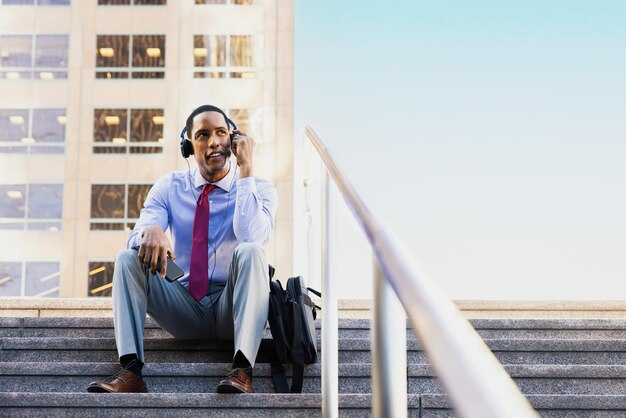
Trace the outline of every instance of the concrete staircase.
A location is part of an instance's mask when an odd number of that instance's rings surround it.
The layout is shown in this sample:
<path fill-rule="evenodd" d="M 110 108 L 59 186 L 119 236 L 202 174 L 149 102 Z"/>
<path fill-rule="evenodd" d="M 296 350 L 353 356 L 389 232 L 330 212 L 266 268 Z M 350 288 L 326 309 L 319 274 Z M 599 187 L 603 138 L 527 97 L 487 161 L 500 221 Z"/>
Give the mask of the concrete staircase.
<path fill-rule="evenodd" d="M 151 394 L 86 394 L 86 386 L 91 381 L 117 372 L 118 366 L 111 318 L 44 317 L 32 318 L 0 317 L 0 416 L 92 417 L 99 416 L 194 416 L 205 415 L 223 417 L 270 416 L 321 416 L 320 364 L 313 365 L 307 368 L 303 394 L 274 395 L 267 361 L 271 346 L 269 331 L 263 341 L 255 371 L 254 385 L 257 393 L 252 395 L 220 395 L 213 393 L 219 380 L 225 376 L 232 351 L 231 344 L 226 342 L 186 341 L 174 340 L 151 320 L 147 320 L 145 379 Z M 546 417 L 626 417 L 626 319 L 502 319 L 474 319 L 470 321 L 539 413 Z M 340 416 L 369 416 L 371 401 L 369 320 L 342 318 L 339 332 Z M 454 417 L 447 398 L 427 362 L 419 344 L 409 330 L 407 339 L 409 417 Z"/>

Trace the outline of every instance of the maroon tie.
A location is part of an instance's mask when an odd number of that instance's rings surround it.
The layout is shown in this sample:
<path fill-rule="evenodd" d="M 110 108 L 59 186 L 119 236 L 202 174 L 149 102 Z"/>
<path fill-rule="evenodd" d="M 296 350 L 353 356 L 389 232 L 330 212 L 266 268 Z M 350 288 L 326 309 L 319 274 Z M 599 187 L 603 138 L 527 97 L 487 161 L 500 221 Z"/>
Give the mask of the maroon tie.
<path fill-rule="evenodd" d="M 209 192 L 216 187 L 210 184 L 205 184 L 201 195 L 198 200 L 194 218 L 190 267 L 189 291 L 194 298 L 198 301 L 208 294 L 208 236 L 210 211 L 208 197 Z"/>

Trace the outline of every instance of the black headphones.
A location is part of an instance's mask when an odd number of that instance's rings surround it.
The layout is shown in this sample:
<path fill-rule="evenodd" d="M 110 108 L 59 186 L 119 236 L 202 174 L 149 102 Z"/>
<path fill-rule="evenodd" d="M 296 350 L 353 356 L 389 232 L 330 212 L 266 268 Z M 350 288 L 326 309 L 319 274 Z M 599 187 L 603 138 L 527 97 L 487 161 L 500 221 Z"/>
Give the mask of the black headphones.
<path fill-rule="evenodd" d="M 186 159 L 187 158 L 194 153 L 192 144 L 190 140 L 185 137 L 187 130 L 186 125 L 182 130 L 180 136 L 180 148 L 182 156 Z M 237 125 L 229 118 L 225 116 L 226 120 L 230 126 L 232 126 L 233 130 L 238 130 Z M 230 135 L 230 139 L 231 145 L 235 134 L 231 133 Z"/>

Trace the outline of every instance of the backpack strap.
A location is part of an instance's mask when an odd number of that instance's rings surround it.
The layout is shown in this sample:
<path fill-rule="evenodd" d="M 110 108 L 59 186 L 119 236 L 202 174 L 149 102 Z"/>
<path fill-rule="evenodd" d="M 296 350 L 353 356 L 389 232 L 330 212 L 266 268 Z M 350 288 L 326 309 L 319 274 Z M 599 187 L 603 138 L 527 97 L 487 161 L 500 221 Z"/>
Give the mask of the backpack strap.
<path fill-rule="evenodd" d="M 271 367 L 271 371 L 272 379 L 276 393 L 289 393 L 289 387 L 284 370 L 283 366 L 277 356 L 275 349 L 270 360 Z"/>
<path fill-rule="evenodd" d="M 302 346 L 302 319 L 299 304 L 294 301 L 293 310 L 293 341 L 291 354 L 293 367 L 293 376 L 292 380 L 291 393 L 302 393 L 304 366 L 304 352 Z"/>

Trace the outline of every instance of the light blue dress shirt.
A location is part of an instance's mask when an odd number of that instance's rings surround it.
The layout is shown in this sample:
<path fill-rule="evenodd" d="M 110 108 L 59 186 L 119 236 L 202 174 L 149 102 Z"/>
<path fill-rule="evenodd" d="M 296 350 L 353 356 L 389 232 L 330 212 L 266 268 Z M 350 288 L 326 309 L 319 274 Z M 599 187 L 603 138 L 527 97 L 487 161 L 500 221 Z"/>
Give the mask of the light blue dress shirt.
<path fill-rule="evenodd" d="M 266 181 L 255 177 L 238 178 L 238 171 L 233 163 L 228 174 L 213 185 L 218 186 L 208 194 L 210 209 L 208 260 L 208 278 L 213 282 L 227 282 L 234 249 L 240 243 L 251 243 L 266 244 L 274 227 L 278 197 L 275 187 Z M 141 242 L 141 234 L 147 226 L 159 225 L 164 231 L 169 228 L 177 265 L 186 272 L 179 282 L 188 288 L 193 225 L 197 199 L 201 196 L 203 185 L 209 182 L 202 177 L 197 167 L 189 171 L 171 173 L 159 179 L 150 190 L 139 218 L 127 241 L 127 248 L 138 249 Z"/>

